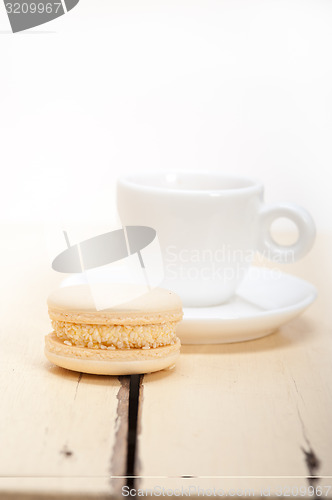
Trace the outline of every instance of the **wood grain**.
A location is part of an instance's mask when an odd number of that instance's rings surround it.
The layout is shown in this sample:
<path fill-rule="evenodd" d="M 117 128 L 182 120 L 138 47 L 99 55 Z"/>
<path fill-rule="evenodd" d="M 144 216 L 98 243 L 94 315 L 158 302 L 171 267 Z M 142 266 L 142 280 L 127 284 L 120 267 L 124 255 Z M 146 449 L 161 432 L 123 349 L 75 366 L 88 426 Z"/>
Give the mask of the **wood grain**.
<path fill-rule="evenodd" d="M 47 295 L 58 285 L 63 276 L 52 271 L 44 243 L 42 230 L 38 227 L 2 227 L 1 269 L 0 390 L 0 498 L 27 498 L 38 495 L 47 498 L 70 495 L 79 495 L 82 499 L 98 495 L 102 498 L 118 493 L 125 480 L 111 477 L 125 475 L 128 398 L 129 378 L 123 377 L 120 381 L 116 377 L 96 376 L 67 371 L 52 365 L 47 361 L 43 353 L 44 337 L 50 330 L 46 304 Z"/>
<path fill-rule="evenodd" d="M 138 446 L 140 468 L 138 474 L 142 476 L 137 484 L 142 488 L 194 486 L 204 488 L 252 488 L 258 497 L 262 488 L 276 488 L 280 485 L 294 487 L 332 484 L 332 435 L 331 431 L 332 411 L 332 324 L 329 304 L 332 290 L 332 277 L 330 261 L 331 237 L 321 237 L 311 254 L 304 260 L 283 270 L 313 281 L 319 289 L 319 299 L 305 314 L 264 339 L 235 344 L 202 346 L 183 346 L 180 359 L 173 371 L 165 371 L 145 376 L 143 382 L 143 399 Z M 331 476 L 316 481 L 308 476 Z M 332 486 L 328 496 L 332 497 Z"/>

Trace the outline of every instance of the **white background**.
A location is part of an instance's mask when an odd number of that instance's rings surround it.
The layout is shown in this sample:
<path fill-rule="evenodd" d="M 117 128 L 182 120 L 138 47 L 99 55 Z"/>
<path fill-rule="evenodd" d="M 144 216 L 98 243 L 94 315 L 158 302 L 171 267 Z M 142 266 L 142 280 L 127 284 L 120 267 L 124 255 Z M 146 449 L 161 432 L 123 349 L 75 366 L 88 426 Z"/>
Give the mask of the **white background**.
<path fill-rule="evenodd" d="M 0 113 L 1 221 L 45 222 L 62 219 L 105 223 L 114 220 L 115 178 L 126 171 L 164 169 L 204 169 L 251 175 L 265 181 L 267 202 L 292 201 L 304 206 L 312 213 L 320 230 L 331 229 L 332 103 L 332 0 L 80 0 L 79 4 L 65 16 L 24 33 L 11 34 L 4 6 L 0 3 Z"/>

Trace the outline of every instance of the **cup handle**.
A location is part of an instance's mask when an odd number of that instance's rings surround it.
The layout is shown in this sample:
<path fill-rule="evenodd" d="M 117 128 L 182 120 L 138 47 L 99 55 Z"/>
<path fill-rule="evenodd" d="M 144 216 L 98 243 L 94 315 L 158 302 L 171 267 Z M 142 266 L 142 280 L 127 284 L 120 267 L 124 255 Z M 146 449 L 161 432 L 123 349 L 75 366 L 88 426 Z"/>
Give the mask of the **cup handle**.
<path fill-rule="evenodd" d="M 260 215 L 260 231 L 258 249 L 263 255 L 267 255 L 268 258 L 278 260 L 278 262 L 287 263 L 293 262 L 303 257 L 312 248 L 316 234 L 316 229 L 315 224 L 310 214 L 304 209 L 296 205 L 288 203 L 275 204 L 277 205 L 263 206 Z M 270 231 L 272 223 L 277 219 L 283 217 L 288 218 L 297 226 L 299 234 L 296 242 L 291 245 L 279 245 L 273 238 Z"/>

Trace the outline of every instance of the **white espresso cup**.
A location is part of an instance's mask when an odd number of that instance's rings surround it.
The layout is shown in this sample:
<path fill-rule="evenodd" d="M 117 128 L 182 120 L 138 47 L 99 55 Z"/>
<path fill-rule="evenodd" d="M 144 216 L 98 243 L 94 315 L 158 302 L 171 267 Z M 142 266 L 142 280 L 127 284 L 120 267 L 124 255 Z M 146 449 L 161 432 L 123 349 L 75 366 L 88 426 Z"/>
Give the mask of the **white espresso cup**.
<path fill-rule="evenodd" d="M 309 213 L 299 206 L 288 203 L 265 205 L 263 199 L 263 185 L 254 179 L 209 172 L 169 172 L 159 173 L 133 174 L 119 179 L 117 187 L 117 202 L 120 219 L 123 226 L 136 225 L 150 226 L 157 231 L 163 260 L 165 278 L 162 285 L 179 294 L 184 304 L 193 307 L 218 305 L 230 299 L 235 293 L 253 260 L 256 250 L 275 262 L 292 262 L 304 256 L 312 247 L 315 237 L 315 225 Z M 298 240 L 290 246 L 279 245 L 271 235 L 271 225 L 277 218 L 289 218 L 298 228 Z"/>

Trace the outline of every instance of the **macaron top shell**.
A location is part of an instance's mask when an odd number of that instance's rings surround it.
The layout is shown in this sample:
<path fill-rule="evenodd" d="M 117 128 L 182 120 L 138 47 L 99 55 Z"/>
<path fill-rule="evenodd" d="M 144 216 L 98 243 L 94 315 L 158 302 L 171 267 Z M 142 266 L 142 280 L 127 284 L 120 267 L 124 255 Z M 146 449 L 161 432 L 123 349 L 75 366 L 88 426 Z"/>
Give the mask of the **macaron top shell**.
<path fill-rule="evenodd" d="M 87 284 L 60 288 L 54 291 L 48 298 L 48 308 L 51 319 L 76 323 L 96 324 L 133 325 L 155 324 L 182 320 L 182 300 L 174 292 L 161 288 L 154 288 L 150 290 L 145 286 L 125 284 L 106 284 L 100 283 L 91 286 Z M 97 311 L 94 298 L 95 294 L 104 294 L 108 299 L 108 303 L 112 306 Z"/>

